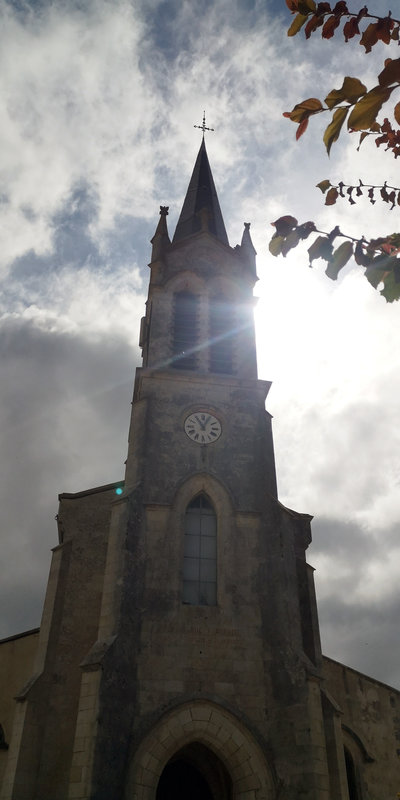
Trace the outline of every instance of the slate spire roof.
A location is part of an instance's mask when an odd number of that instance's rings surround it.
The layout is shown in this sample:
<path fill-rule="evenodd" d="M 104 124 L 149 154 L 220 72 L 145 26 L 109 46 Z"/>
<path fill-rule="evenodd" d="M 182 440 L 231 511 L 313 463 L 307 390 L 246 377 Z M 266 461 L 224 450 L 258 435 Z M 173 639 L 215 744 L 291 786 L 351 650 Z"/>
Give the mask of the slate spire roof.
<path fill-rule="evenodd" d="M 220 207 L 203 137 L 192 175 L 177 225 L 173 239 L 173 243 L 177 242 L 201 231 L 206 231 L 214 235 L 223 243 L 229 246 L 228 239 Z"/>

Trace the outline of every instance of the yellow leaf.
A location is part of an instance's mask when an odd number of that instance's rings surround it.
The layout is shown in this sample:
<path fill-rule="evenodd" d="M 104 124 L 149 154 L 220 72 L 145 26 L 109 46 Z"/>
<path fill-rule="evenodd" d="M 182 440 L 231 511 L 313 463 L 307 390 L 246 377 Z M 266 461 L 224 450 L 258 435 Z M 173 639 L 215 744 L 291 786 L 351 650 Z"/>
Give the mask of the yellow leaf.
<path fill-rule="evenodd" d="M 326 147 L 328 155 L 329 155 L 332 144 L 338 139 L 341 129 L 348 112 L 349 108 L 348 106 L 346 107 L 340 107 L 334 112 L 333 117 L 331 122 L 326 129 L 323 138 L 324 143 Z"/>
<path fill-rule="evenodd" d="M 325 99 L 325 101 L 329 109 L 333 108 L 334 106 L 343 101 L 348 101 L 349 103 L 353 103 L 357 101 L 359 97 L 363 96 L 367 92 L 367 88 L 359 79 L 346 76 L 343 81 L 342 89 L 336 90 L 332 90 Z"/>
<path fill-rule="evenodd" d="M 277 256 L 281 253 L 282 245 L 285 240 L 283 236 L 277 236 L 275 233 L 269 243 L 269 251 L 270 251 L 272 255 Z"/>
<path fill-rule="evenodd" d="M 330 188 L 331 184 L 329 179 L 324 179 L 324 180 L 317 184 L 316 187 L 316 188 L 320 188 L 320 189 L 323 194 Z"/>
<path fill-rule="evenodd" d="M 400 79 L 400 59 L 392 59 L 387 61 L 384 68 L 378 77 L 379 82 L 380 86 L 388 86 L 393 83 L 399 83 Z"/>
<path fill-rule="evenodd" d="M 298 13 L 294 19 L 287 33 L 288 36 L 293 36 L 297 34 L 308 18 L 308 14 L 302 14 Z"/>
<path fill-rule="evenodd" d="M 354 107 L 348 119 L 348 130 L 365 130 L 370 128 L 376 122 L 376 117 L 382 106 L 389 98 L 394 87 L 386 87 L 376 86 L 359 100 Z"/>
<path fill-rule="evenodd" d="M 309 98 L 296 105 L 293 109 L 289 114 L 291 120 L 300 123 L 305 119 L 312 114 L 322 110 L 323 106 L 320 100 L 316 98 Z"/>
<path fill-rule="evenodd" d="M 311 11 L 315 13 L 317 9 L 316 4 L 313 0 L 299 0 L 298 7 L 300 12 L 303 13 L 309 12 Z"/>

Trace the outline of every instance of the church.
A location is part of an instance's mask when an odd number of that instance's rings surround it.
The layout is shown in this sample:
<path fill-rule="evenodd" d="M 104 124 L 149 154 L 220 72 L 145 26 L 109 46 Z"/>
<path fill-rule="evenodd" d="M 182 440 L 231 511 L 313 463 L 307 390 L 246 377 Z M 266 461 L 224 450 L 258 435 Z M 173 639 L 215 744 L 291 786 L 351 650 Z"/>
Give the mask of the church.
<path fill-rule="evenodd" d="M 125 477 L 116 483 L 59 495 L 58 543 L 54 548 L 40 629 L 10 637 L 0 642 L 0 800 L 297 800 L 394 800 L 400 796 L 400 692 L 322 655 L 312 568 L 307 562 L 311 516 L 286 508 L 278 501 L 270 414 L 264 409 L 270 383 L 257 378 L 253 290 L 256 280 L 256 255 L 247 222 L 239 245 L 230 247 L 206 149 L 203 137 L 173 238 L 168 234 L 168 207 L 162 207 L 152 243 L 148 297 L 140 331 L 143 365 L 136 370 Z"/>

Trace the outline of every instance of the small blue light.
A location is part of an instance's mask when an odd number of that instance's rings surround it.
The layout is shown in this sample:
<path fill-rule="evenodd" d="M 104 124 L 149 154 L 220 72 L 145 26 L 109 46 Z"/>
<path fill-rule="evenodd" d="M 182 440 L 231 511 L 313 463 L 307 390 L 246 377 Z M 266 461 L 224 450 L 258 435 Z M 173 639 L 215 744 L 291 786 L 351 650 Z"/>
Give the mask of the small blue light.
<path fill-rule="evenodd" d="M 115 492 L 117 495 L 121 495 L 123 493 L 123 489 L 122 487 L 118 487 L 115 491 Z"/>

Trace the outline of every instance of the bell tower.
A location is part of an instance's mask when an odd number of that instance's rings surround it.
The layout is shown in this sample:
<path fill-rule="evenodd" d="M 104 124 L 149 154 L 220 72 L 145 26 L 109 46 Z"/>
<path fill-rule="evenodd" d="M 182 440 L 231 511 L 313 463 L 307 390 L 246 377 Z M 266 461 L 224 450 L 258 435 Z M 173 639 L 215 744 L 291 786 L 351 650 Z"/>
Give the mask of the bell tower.
<path fill-rule="evenodd" d="M 140 336 L 144 364 L 136 372 L 124 490 L 112 512 L 97 645 L 83 663 L 85 692 L 95 695 L 86 766 L 70 796 L 95 799 L 197 797 L 195 786 L 203 785 L 202 798 L 274 798 L 284 786 L 284 798 L 329 799 L 329 783 L 319 684 L 321 657 L 312 575 L 304 557 L 310 538 L 310 517 L 286 509 L 278 503 L 270 416 L 264 407 L 270 384 L 257 378 L 252 292 L 257 277 L 249 224 L 245 224 L 241 245 L 230 247 L 203 138 L 172 242 L 167 229 L 168 208 L 161 206 L 159 223 L 152 241 L 149 290 Z M 80 732 L 78 715 L 76 743 L 88 729 L 86 716 Z"/>
<path fill-rule="evenodd" d="M 257 378 L 252 292 L 258 276 L 248 222 L 238 246 L 230 247 L 203 138 L 172 241 L 167 226 L 168 207 L 162 207 L 152 244 L 148 298 L 140 332 L 143 362 L 136 372 L 124 482 L 73 494 L 60 494 L 59 544 L 54 553 L 42 622 L 35 675 L 18 696 L 18 716 L 1 800 L 184 800 L 332 800 L 333 794 L 347 800 L 337 740 L 337 710 L 321 688 L 322 661 L 312 572 L 304 555 L 311 540 L 309 516 L 285 508 L 278 502 L 270 415 L 264 408 L 270 384 Z M 332 790 L 328 773 L 336 777 Z"/>

